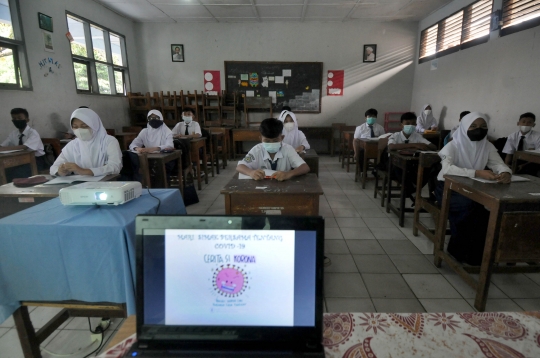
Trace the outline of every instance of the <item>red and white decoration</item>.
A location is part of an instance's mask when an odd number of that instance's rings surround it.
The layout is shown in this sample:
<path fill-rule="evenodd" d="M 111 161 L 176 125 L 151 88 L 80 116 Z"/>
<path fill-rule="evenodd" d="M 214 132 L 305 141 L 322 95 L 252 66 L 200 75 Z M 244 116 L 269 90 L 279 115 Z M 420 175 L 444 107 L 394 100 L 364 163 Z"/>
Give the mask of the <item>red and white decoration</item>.
<path fill-rule="evenodd" d="M 204 73 L 204 91 L 209 95 L 218 95 L 221 91 L 220 71 L 205 70 Z"/>
<path fill-rule="evenodd" d="M 328 70 L 327 79 L 327 96 L 343 96 L 344 76 L 344 70 Z"/>

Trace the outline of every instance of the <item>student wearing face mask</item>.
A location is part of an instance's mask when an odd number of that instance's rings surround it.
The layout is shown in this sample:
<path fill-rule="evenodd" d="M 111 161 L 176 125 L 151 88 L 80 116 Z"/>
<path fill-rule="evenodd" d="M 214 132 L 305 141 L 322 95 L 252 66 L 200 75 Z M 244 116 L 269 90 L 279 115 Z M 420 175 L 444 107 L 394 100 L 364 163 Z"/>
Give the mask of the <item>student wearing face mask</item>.
<path fill-rule="evenodd" d="M 267 118 L 261 122 L 259 129 L 262 138 L 262 142 L 251 149 L 243 160 L 239 161 L 237 167 L 237 171 L 251 177 L 255 180 L 261 180 L 265 178 L 265 174 L 264 169 L 275 170 L 272 178 L 281 181 L 287 180 L 297 176 L 304 175 L 310 171 L 309 167 L 292 146 L 282 142 L 283 123 L 277 119 L 273 118 Z"/>
<path fill-rule="evenodd" d="M 176 124 L 172 131 L 173 135 L 173 138 L 198 138 L 202 136 L 202 132 L 199 123 L 195 120 L 197 120 L 194 110 L 190 108 L 186 108 L 182 113 L 182 117 L 183 121 Z"/>
<path fill-rule="evenodd" d="M 10 111 L 12 122 L 16 129 L 11 132 L 6 140 L 1 143 L 0 147 L 10 147 L 5 149 L 13 150 L 20 149 L 30 149 L 35 151 L 37 169 L 40 170 L 46 169 L 44 146 L 41 140 L 39 133 L 28 125 L 29 119 L 27 110 L 22 108 L 15 108 Z M 29 165 L 24 165 L 6 169 L 6 175 L 9 183 L 14 178 L 21 178 L 31 176 L 31 170 Z"/>
<path fill-rule="evenodd" d="M 122 155 L 119 144 L 116 138 L 107 134 L 105 129 L 98 115 L 93 110 L 85 108 L 79 108 L 72 113 L 70 120 L 70 124 L 73 131 L 77 138 L 69 142 L 63 149 L 60 155 L 53 164 L 50 169 L 50 174 L 64 176 L 74 174 L 80 175 L 97 176 L 113 174 L 118 174 L 122 167 Z"/>
<path fill-rule="evenodd" d="M 494 180 L 501 184 L 508 184 L 511 180 L 511 169 L 505 165 L 494 145 L 487 140 L 488 127 L 485 114 L 473 111 L 462 119 L 459 127 L 454 134 L 453 140 L 438 153 L 441 158 L 442 168 L 437 177 L 439 181 L 435 193 L 438 202 L 442 204 L 442 198 L 444 186 L 444 174 Z M 489 218 L 489 212 L 481 205 L 453 191 L 450 200 L 449 222 L 452 235 L 447 250 L 452 255 L 459 261 L 478 266 L 482 260 L 483 251 Z"/>
<path fill-rule="evenodd" d="M 430 104 L 427 104 L 423 106 L 421 113 L 417 118 L 417 122 L 416 131 L 420 133 L 424 133 L 426 129 L 427 130 L 437 130 L 437 121 L 434 117 L 432 113 L 432 108 Z"/>
<path fill-rule="evenodd" d="M 450 133 L 445 137 L 444 141 L 444 145 L 448 144 L 453 138 L 453 136 L 456 131 L 459 127 L 460 124 L 463 117 L 468 114 L 472 112 L 469 111 L 463 111 L 460 113 L 459 122 L 459 123 L 451 129 Z"/>
<path fill-rule="evenodd" d="M 297 152 L 301 152 L 310 148 L 309 144 L 303 132 L 298 129 L 297 120 L 294 113 L 290 111 L 284 110 L 278 119 L 284 123 L 284 128 L 282 132 L 283 138 L 283 142 L 292 146 Z"/>
<path fill-rule="evenodd" d="M 353 146 L 355 157 L 360 168 L 362 170 L 364 156 L 364 152 L 363 148 L 361 148 L 359 143 L 361 138 L 376 138 L 385 133 L 384 127 L 377 123 L 378 110 L 371 108 L 365 112 L 365 116 L 366 122 L 358 126 L 355 131 L 354 136 Z"/>
<path fill-rule="evenodd" d="M 513 155 L 516 151 L 531 150 L 540 150 L 540 132 L 533 130 L 535 123 L 535 114 L 528 112 L 521 115 L 517 123 L 519 130 L 508 136 L 503 152 L 507 154 L 505 159 L 505 163 L 510 166 L 512 165 Z M 516 173 L 514 174 L 528 174 L 538 176 L 538 172 L 540 168 L 538 164 L 519 161 Z"/>
<path fill-rule="evenodd" d="M 172 131 L 163 123 L 163 116 L 161 112 L 157 110 L 150 110 L 147 116 L 148 121 L 147 128 L 144 128 L 129 146 L 130 150 L 140 153 L 147 153 L 164 150 L 173 150 L 174 148 Z"/>

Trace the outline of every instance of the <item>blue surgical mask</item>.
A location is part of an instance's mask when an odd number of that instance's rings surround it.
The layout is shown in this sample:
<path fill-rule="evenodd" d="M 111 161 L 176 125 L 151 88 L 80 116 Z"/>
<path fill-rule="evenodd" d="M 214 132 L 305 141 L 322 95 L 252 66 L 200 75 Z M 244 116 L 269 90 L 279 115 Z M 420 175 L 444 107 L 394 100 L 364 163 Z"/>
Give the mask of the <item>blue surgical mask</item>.
<path fill-rule="evenodd" d="M 416 126 L 414 125 L 404 125 L 403 130 L 403 132 L 407 135 L 408 135 L 412 134 L 415 130 Z"/>
<path fill-rule="evenodd" d="M 268 143 L 262 142 L 263 146 L 268 153 L 277 153 L 279 150 L 281 146 L 281 142 Z"/>
<path fill-rule="evenodd" d="M 366 121 L 368 125 L 372 125 L 376 123 L 376 118 L 372 117 L 368 117 Z"/>

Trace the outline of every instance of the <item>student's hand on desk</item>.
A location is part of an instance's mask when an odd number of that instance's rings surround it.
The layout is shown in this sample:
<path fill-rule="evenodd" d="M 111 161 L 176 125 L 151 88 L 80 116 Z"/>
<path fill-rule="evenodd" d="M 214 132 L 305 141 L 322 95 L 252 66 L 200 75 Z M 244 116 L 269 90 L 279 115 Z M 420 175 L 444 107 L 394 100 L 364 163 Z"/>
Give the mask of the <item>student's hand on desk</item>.
<path fill-rule="evenodd" d="M 504 184 L 509 184 L 511 181 L 511 174 L 507 172 L 504 172 L 496 176 L 497 183 Z"/>
<path fill-rule="evenodd" d="M 424 150 L 423 151 L 429 150 L 429 146 L 427 144 L 423 143 L 416 143 L 416 148 L 420 150 Z"/>
<path fill-rule="evenodd" d="M 304 151 L 305 149 L 306 148 L 302 145 L 300 145 L 300 146 L 296 148 L 296 152 L 298 153 Z"/>
<path fill-rule="evenodd" d="M 496 175 L 490 170 L 476 170 L 475 175 L 475 177 L 488 180 L 497 180 L 497 175 Z"/>
<path fill-rule="evenodd" d="M 64 176 L 69 174 L 73 172 L 73 173 L 78 174 L 82 174 L 81 171 L 85 170 L 77 165 L 78 164 L 66 162 L 61 165 L 59 169 L 59 173 Z"/>
<path fill-rule="evenodd" d="M 265 173 L 263 170 L 259 169 L 255 170 L 253 170 L 250 174 L 251 177 L 255 180 L 263 180 L 265 177 Z"/>
<path fill-rule="evenodd" d="M 272 176 L 272 178 L 277 180 L 280 181 L 284 181 L 289 179 L 293 176 L 289 173 L 291 172 L 276 171 Z"/>
<path fill-rule="evenodd" d="M 433 127 L 429 128 L 433 131 L 437 131 L 438 129 L 438 127 L 434 126 L 436 127 Z"/>
<path fill-rule="evenodd" d="M 144 153 L 146 152 L 146 148 L 145 148 L 138 147 L 134 149 L 139 153 Z"/>

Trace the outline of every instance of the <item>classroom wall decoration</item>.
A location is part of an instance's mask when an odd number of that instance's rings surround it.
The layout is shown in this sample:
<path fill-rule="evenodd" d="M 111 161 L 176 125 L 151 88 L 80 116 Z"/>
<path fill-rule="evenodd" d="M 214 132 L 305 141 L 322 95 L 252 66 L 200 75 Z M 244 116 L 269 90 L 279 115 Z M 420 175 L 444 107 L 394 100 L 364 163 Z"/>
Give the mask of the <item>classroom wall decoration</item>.
<path fill-rule="evenodd" d="M 327 96 L 342 96 L 344 87 L 344 70 L 328 70 L 327 77 Z"/>
<path fill-rule="evenodd" d="M 321 113 L 322 62 L 271 62 L 225 61 L 224 65 L 225 69 L 226 89 L 229 92 L 237 91 L 241 97 L 272 97 L 273 111 L 280 111 L 283 106 L 290 106 L 293 111 L 308 113 Z"/>
<path fill-rule="evenodd" d="M 376 62 L 377 50 L 377 45 L 375 44 L 367 44 L 369 45 L 364 45 L 363 60 L 363 62 Z"/>
<path fill-rule="evenodd" d="M 171 50 L 172 62 L 184 62 L 184 48 L 182 44 L 171 44 Z"/>
<path fill-rule="evenodd" d="M 53 22 L 52 17 L 46 15 L 38 12 L 38 17 L 39 27 L 44 30 L 51 32 L 53 32 Z"/>
<path fill-rule="evenodd" d="M 221 91 L 220 71 L 209 70 L 205 70 L 204 73 L 204 91 L 209 95 L 218 95 Z"/>

